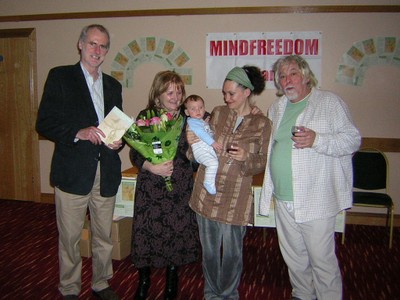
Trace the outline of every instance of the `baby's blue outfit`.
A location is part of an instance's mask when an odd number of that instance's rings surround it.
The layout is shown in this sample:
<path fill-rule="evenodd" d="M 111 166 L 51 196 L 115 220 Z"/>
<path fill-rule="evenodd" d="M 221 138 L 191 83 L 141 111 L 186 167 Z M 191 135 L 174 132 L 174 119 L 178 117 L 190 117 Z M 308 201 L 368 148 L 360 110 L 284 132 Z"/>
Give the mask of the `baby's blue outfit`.
<path fill-rule="evenodd" d="M 213 136 L 212 131 L 208 123 L 201 119 L 197 119 L 188 117 L 188 121 L 189 129 L 195 133 L 200 139 L 200 141 L 191 145 L 194 157 L 196 161 L 205 166 L 205 175 L 203 184 L 207 191 L 211 194 L 216 194 L 215 179 L 218 167 L 218 158 L 214 149 L 211 145 L 215 142 Z"/>

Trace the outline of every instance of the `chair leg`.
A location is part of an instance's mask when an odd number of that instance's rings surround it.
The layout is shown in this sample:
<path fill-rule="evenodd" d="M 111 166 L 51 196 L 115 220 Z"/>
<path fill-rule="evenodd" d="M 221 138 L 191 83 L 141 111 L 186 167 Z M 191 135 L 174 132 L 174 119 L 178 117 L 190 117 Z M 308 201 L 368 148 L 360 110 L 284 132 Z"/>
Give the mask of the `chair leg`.
<path fill-rule="evenodd" d="M 391 207 L 387 207 L 387 214 L 386 223 L 386 227 L 388 227 L 389 226 L 389 222 L 391 214 Z"/>
<path fill-rule="evenodd" d="M 390 209 L 390 227 L 389 231 L 390 229 L 389 238 L 389 249 L 393 248 L 392 247 L 393 235 L 393 230 L 394 214 L 394 209 L 393 204 Z"/>

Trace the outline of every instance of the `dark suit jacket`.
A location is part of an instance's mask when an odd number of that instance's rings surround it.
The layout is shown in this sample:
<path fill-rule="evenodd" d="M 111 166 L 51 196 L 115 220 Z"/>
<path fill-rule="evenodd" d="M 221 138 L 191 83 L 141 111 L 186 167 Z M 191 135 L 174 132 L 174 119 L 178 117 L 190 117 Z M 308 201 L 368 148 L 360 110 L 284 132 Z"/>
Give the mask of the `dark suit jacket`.
<path fill-rule="evenodd" d="M 96 169 L 100 159 L 101 183 L 101 195 L 105 197 L 114 196 L 117 192 L 121 179 L 121 162 L 118 152 L 110 149 L 104 145 L 95 145 L 88 141 L 80 140 L 74 142 L 77 133 L 80 129 L 98 125 L 98 119 L 80 63 L 74 65 L 56 67 L 49 71 L 40 105 L 36 126 L 37 132 L 55 143 L 55 147 L 52 161 L 50 178 L 51 184 L 66 192 L 81 195 L 86 195 L 91 191 L 94 181 Z M 115 105 L 122 110 L 122 86 L 117 80 L 103 73 L 104 105 L 104 112 L 105 116 Z"/>

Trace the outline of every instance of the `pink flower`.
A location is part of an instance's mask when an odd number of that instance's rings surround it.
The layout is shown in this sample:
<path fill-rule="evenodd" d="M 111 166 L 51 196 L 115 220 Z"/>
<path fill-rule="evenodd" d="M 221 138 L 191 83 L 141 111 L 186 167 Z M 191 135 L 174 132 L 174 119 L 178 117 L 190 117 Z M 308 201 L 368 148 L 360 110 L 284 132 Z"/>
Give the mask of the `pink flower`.
<path fill-rule="evenodd" d="M 161 123 L 161 118 L 159 117 L 154 116 L 156 117 L 151 118 L 150 123 L 150 125 L 160 125 Z"/>
<path fill-rule="evenodd" d="M 173 119 L 173 115 L 172 114 L 168 112 L 169 113 L 166 113 L 167 118 L 168 116 L 168 121 L 174 120 Z"/>
<path fill-rule="evenodd" d="M 141 119 L 139 119 L 136 121 L 136 125 L 139 126 L 149 126 L 147 125 L 146 124 L 145 120 Z"/>

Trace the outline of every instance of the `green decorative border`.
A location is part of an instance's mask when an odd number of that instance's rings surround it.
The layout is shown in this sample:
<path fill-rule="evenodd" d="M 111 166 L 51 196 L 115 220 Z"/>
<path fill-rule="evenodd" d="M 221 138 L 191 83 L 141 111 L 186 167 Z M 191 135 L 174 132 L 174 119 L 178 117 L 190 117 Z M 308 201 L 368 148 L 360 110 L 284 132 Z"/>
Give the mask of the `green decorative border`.
<path fill-rule="evenodd" d="M 382 65 L 382 64 L 400 67 L 400 37 L 387 36 L 389 37 L 373 37 L 354 43 L 343 55 L 341 64 L 339 64 L 336 77 L 336 81 L 342 83 L 357 86 L 361 86 L 364 80 L 365 74 L 368 68 L 375 65 Z"/>
<path fill-rule="evenodd" d="M 121 83 L 123 87 L 129 88 L 133 87 L 134 72 L 137 67 L 142 64 L 152 62 L 157 62 L 164 66 L 166 69 L 175 71 L 181 76 L 186 85 L 191 85 L 193 75 L 192 68 L 186 68 L 185 66 L 190 59 L 189 54 L 173 41 L 165 38 L 160 38 L 152 36 L 142 37 L 132 40 L 117 53 L 111 65 L 111 75 Z"/>

